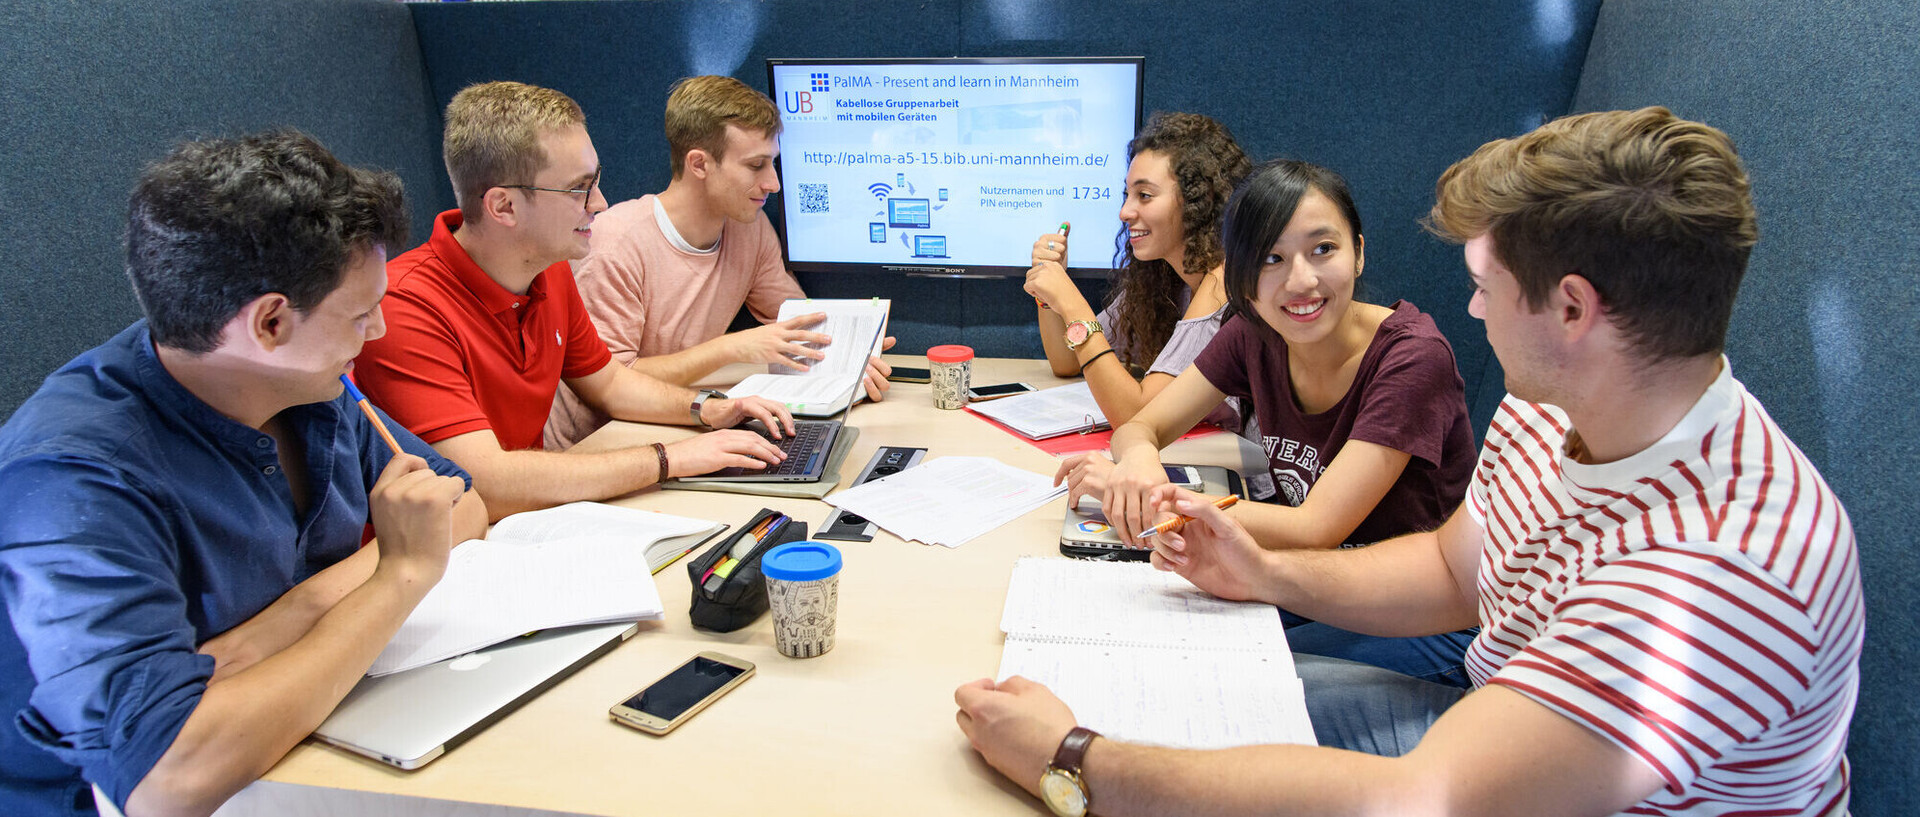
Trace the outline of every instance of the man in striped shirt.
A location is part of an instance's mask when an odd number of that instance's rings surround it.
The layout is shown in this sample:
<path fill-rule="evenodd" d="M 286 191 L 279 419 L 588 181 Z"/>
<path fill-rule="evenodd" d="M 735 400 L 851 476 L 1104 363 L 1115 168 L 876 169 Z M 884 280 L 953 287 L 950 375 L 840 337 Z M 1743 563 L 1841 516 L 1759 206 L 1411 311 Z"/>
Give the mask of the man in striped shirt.
<path fill-rule="evenodd" d="M 1429 224 L 1440 236 L 1463 243 L 1475 290 L 1469 305 L 1504 367 L 1508 394 L 1490 429 L 1466 504 L 1438 530 L 1349 551 L 1262 551 L 1238 525 L 1190 494 L 1166 488 L 1162 506 L 1198 518 L 1180 534 L 1159 537 L 1153 562 L 1224 598 L 1264 600 L 1353 631 L 1386 636 L 1422 635 L 1480 625 L 1466 662 L 1477 689 L 1457 692 L 1371 667 L 1300 656 L 1314 728 L 1325 747 L 1269 746 L 1206 752 L 1159 749 L 1086 736 L 1063 702 L 1027 680 L 976 681 L 956 691 L 962 729 L 991 764 L 1071 815 L 1074 790 L 1100 814 L 1203 812 L 1453 814 L 1841 815 L 1847 810 L 1846 729 L 1855 705 L 1863 616 L 1854 536 L 1845 512 L 1818 473 L 1734 376 L 1721 350 L 1739 281 L 1757 235 L 1746 175 L 1725 133 L 1654 108 L 1566 117 L 1523 137 L 1490 143 L 1443 174 Z"/>

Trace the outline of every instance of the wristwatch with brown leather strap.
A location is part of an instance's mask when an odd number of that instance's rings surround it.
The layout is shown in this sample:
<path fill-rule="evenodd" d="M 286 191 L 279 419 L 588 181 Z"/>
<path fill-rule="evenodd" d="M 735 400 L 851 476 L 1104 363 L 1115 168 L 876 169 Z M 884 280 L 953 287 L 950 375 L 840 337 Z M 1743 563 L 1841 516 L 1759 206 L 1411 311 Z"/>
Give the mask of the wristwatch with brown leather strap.
<path fill-rule="evenodd" d="M 1039 783 L 1043 801 L 1058 817 L 1084 817 L 1090 809 L 1091 799 L 1081 769 L 1086 751 L 1091 742 L 1099 734 L 1080 726 L 1075 726 L 1066 735 Z"/>

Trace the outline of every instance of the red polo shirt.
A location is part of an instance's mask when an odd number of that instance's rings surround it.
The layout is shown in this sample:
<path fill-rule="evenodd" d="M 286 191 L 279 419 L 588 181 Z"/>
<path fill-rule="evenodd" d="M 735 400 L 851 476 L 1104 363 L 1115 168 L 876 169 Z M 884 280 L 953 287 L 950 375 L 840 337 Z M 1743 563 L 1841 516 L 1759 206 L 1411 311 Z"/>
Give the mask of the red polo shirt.
<path fill-rule="evenodd" d="M 458 209 L 439 214 L 428 242 L 388 262 L 389 290 L 382 306 L 388 333 L 365 346 L 355 365 L 354 378 L 373 402 L 429 444 L 477 430 L 491 429 L 505 450 L 541 448 L 543 429 L 561 379 L 587 376 L 612 361 L 579 297 L 568 261 L 561 261 L 537 274 L 525 295 L 512 293 L 488 277 L 453 237 L 463 218 Z"/>

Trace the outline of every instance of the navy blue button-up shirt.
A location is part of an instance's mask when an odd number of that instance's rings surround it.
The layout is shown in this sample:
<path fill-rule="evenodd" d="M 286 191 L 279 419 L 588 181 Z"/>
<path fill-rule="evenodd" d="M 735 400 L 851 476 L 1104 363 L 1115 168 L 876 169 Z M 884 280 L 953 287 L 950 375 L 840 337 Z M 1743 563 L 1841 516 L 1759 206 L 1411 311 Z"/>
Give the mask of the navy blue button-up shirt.
<path fill-rule="evenodd" d="M 392 456 L 367 419 L 347 397 L 288 409 L 281 417 L 304 446 L 310 501 L 304 516 L 296 508 L 275 441 L 260 430 L 232 421 L 191 394 L 162 368 L 143 320 L 56 371 L 0 430 L 0 591 L 11 626 L 0 631 L 0 715 L 15 715 L 0 726 L 0 814 L 90 812 L 85 781 L 93 781 L 120 805 L 170 745 L 204 691 L 215 662 L 195 650 L 209 639 L 249 619 L 300 582 L 356 551 L 368 516 L 368 490 Z M 387 421 L 404 448 L 426 459 L 438 474 L 467 475 L 398 425 Z"/>

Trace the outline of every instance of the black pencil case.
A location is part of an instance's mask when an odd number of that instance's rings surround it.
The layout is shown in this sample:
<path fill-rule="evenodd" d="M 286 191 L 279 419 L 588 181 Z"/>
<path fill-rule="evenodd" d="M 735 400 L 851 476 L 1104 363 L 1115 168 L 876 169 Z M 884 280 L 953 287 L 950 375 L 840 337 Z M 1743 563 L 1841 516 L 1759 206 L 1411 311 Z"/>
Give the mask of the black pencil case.
<path fill-rule="evenodd" d="M 732 632 L 751 624 L 769 610 L 765 584 L 760 568 L 762 556 L 777 545 L 806 539 L 807 524 L 792 517 L 767 533 L 765 540 L 754 547 L 726 577 L 702 582 L 704 578 L 742 539 L 750 539 L 763 520 L 779 515 L 776 511 L 763 508 L 734 535 L 715 544 L 688 565 L 688 574 L 693 587 L 690 615 L 693 626 L 719 632 Z"/>

